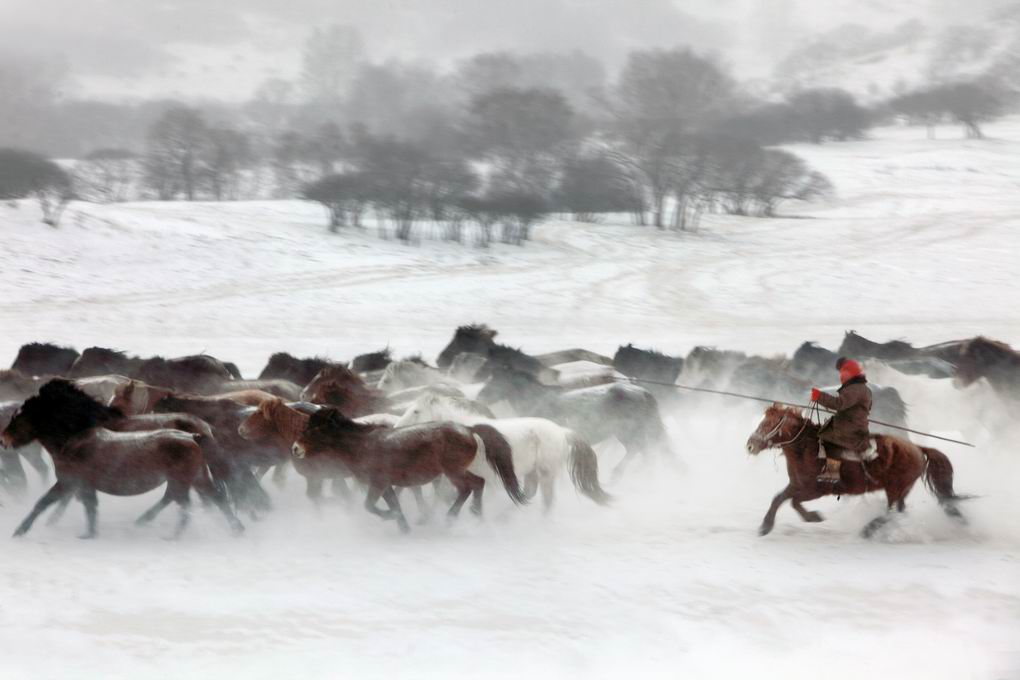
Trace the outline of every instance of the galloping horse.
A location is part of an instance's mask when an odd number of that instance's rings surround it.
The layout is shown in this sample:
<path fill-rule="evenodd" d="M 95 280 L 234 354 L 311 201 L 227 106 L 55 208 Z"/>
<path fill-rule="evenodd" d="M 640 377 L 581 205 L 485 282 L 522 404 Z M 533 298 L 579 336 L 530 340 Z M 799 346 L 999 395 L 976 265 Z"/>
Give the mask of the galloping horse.
<path fill-rule="evenodd" d="M 509 443 L 494 428 L 484 425 L 468 427 L 451 423 L 436 423 L 397 428 L 357 423 L 347 418 L 337 409 L 326 407 L 311 415 L 306 427 L 293 448 L 294 457 L 301 459 L 334 461 L 343 465 L 369 487 L 365 502 L 366 510 L 385 519 L 395 519 L 403 533 L 410 530 L 393 487 L 421 486 L 444 474 L 459 492 L 447 515 L 451 519 L 455 518 L 466 500 L 473 492 L 472 513 L 481 514 L 481 492 L 486 481 L 468 470 L 475 457 L 484 457 L 497 473 L 508 495 L 515 504 L 527 503 L 515 474 Z M 384 512 L 375 505 L 381 496 L 390 509 Z"/>
<path fill-rule="evenodd" d="M 225 497 L 210 478 L 202 450 L 193 434 L 171 429 L 126 433 L 109 430 L 103 425 L 116 413 L 87 396 L 69 382 L 57 379 L 43 386 L 38 395 L 27 400 L 0 436 L 0 442 L 6 447 L 19 447 L 37 439 L 48 449 L 54 461 L 57 480 L 18 527 L 14 536 L 24 535 L 46 507 L 73 494 L 85 504 L 88 528 L 85 538 L 96 536 L 97 491 L 117 495 L 139 495 L 167 483 L 164 498 L 138 519 L 140 523 L 149 522 L 171 502 L 179 503 L 180 511 L 175 537 L 180 535 L 188 524 L 190 504 L 189 491 L 193 488 L 219 508 L 235 531 L 243 530 L 240 523 L 230 510 Z"/>
<path fill-rule="evenodd" d="M 788 499 L 805 522 L 824 521 L 819 513 L 806 510 L 801 503 L 828 495 L 857 495 L 884 489 L 888 503 L 887 512 L 871 521 L 863 530 L 863 536 L 868 537 L 890 520 L 892 510 L 905 511 L 905 498 L 917 480 L 922 477 L 927 488 L 934 494 L 943 510 L 951 517 L 963 521 L 963 517 L 955 503 L 966 498 L 955 494 L 953 487 L 953 468 L 948 458 L 938 450 L 919 446 L 898 437 L 887 435 L 874 435 L 878 458 L 868 463 L 843 464 L 841 471 L 841 481 L 835 485 L 818 483 L 818 427 L 799 410 L 773 403 L 766 411 L 763 419 L 747 442 L 747 450 L 752 456 L 768 449 L 781 449 L 786 460 L 789 483 L 773 500 L 759 530 L 762 537 L 772 530 L 779 507 Z"/>
<path fill-rule="evenodd" d="M 531 498 L 540 485 L 545 509 L 549 509 L 553 504 L 555 484 L 561 470 L 569 464 L 570 475 L 576 489 L 599 505 L 608 505 L 612 497 L 601 488 L 598 477 L 598 460 L 590 445 L 572 431 L 544 418 L 488 418 L 473 411 L 467 401 L 432 395 L 424 395 L 414 402 L 397 422 L 397 426 L 446 421 L 469 425 L 486 424 L 492 426 L 504 436 L 510 445 L 515 471 L 525 478 L 525 495 Z M 493 476 L 477 458 L 469 468 L 472 473 L 482 477 Z"/>

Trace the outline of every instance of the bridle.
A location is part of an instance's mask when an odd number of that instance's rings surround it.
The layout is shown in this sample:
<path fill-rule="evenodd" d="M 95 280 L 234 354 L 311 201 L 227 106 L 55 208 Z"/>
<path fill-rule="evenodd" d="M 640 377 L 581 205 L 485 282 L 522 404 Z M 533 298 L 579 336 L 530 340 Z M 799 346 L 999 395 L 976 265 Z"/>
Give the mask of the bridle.
<path fill-rule="evenodd" d="M 772 437 L 779 433 L 788 420 L 788 415 L 784 415 L 776 426 L 771 431 L 764 435 L 754 434 L 753 439 L 763 444 L 765 449 L 779 448 L 794 443 L 801 437 L 810 421 L 809 419 L 805 419 L 801 428 L 791 439 L 781 442 L 776 442 L 772 441 Z"/>

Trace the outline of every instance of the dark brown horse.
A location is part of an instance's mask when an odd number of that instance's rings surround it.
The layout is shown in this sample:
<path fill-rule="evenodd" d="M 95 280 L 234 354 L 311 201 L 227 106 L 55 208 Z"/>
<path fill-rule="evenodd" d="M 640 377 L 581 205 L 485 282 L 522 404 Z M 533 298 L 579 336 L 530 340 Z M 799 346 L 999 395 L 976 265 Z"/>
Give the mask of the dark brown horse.
<path fill-rule="evenodd" d="M 15 532 L 15 536 L 24 535 L 41 512 L 54 503 L 75 494 L 85 505 L 88 528 L 84 538 L 96 536 L 97 492 L 119 495 L 139 495 L 167 483 L 164 498 L 139 518 L 139 524 L 150 521 L 171 502 L 177 502 L 182 508 L 174 535 L 178 537 L 188 524 L 190 504 L 189 492 L 193 488 L 219 508 L 235 531 L 240 531 L 242 527 L 231 511 L 224 496 L 210 478 L 205 459 L 194 435 L 182 431 L 165 429 L 143 432 L 115 432 L 102 425 L 111 417 L 110 410 L 91 399 L 68 381 L 53 380 L 42 387 L 38 395 L 27 400 L 0 436 L 0 442 L 6 447 L 18 447 L 38 439 L 50 452 L 55 464 L 57 481 L 39 501 Z"/>
<path fill-rule="evenodd" d="M 312 403 L 331 406 L 340 409 L 347 417 L 354 418 L 366 415 L 391 411 L 395 407 L 383 391 L 366 384 L 362 377 L 347 367 L 340 365 L 333 365 L 321 370 L 302 392 L 301 399 Z"/>
<path fill-rule="evenodd" d="M 281 399 L 261 404 L 250 413 L 239 427 L 238 432 L 244 438 L 255 443 L 267 443 L 280 449 L 283 456 L 291 457 L 292 448 L 306 427 L 310 415 L 324 407 L 307 402 L 284 403 Z M 293 458 L 292 462 L 296 471 L 306 479 L 306 495 L 317 506 L 321 504 L 324 481 L 330 480 L 334 494 L 347 500 L 352 496 L 346 480 L 354 475 L 351 470 L 339 460 L 322 458 L 305 459 Z M 411 488 L 423 520 L 428 517 L 430 509 L 423 496 L 421 487 L 417 486 Z"/>
<path fill-rule="evenodd" d="M 311 415 L 305 429 L 293 447 L 294 456 L 314 464 L 331 465 L 342 464 L 369 487 L 364 508 L 384 519 L 395 519 L 402 532 L 410 531 L 393 487 L 421 486 L 444 474 L 459 492 L 447 515 L 451 519 L 455 518 L 466 500 L 473 492 L 472 511 L 481 514 L 481 496 L 485 480 L 467 470 L 477 455 L 483 455 L 498 475 L 510 499 L 519 505 L 527 502 L 514 471 L 511 449 L 506 440 L 493 428 L 486 425 L 464 426 L 446 422 L 395 428 L 357 423 L 345 417 L 339 410 L 327 407 Z M 382 496 L 390 510 L 380 510 L 376 504 Z"/>
<path fill-rule="evenodd" d="M 252 471 L 257 468 L 266 468 L 287 462 L 290 458 L 275 447 L 249 441 L 240 436 L 238 429 L 246 416 L 246 407 L 229 398 L 224 398 L 168 395 L 159 400 L 154 407 L 155 413 L 186 413 L 200 418 L 210 425 L 223 453 L 220 459 L 224 468 L 216 477 L 223 479 L 236 506 L 253 514 L 270 510 L 272 506 L 271 500 Z"/>
<path fill-rule="evenodd" d="M 332 361 L 321 357 L 317 357 L 300 359 L 284 352 L 272 354 L 266 366 L 258 376 L 258 380 L 281 379 L 290 381 L 302 387 L 306 386 L 324 368 L 335 365 Z"/>
<path fill-rule="evenodd" d="M 758 532 L 764 536 L 772 530 L 779 507 L 788 499 L 805 522 L 824 521 L 819 513 L 806 510 L 801 503 L 828 495 L 859 495 L 872 491 L 885 490 L 888 504 L 887 512 L 870 522 L 863 530 L 863 536 L 868 537 L 890 520 L 893 509 L 905 512 L 905 498 L 920 477 L 934 495 L 947 515 L 963 522 L 963 517 L 955 504 L 964 498 L 953 491 L 953 468 L 948 458 L 936 449 L 921 447 L 903 439 L 887 435 L 875 435 L 878 458 L 868 463 L 846 461 L 841 468 L 839 484 L 820 484 L 817 480 L 820 465 L 818 457 L 818 427 L 798 410 L 775 404 L 767 409 L 763 419 L 747 442 L 747 450 L 752 456 L 768 449 L 780 448 L 786 460 L 789 483 L 773 500 Z"/>
<path fill-rule="evenodd" d="M 1004 343 L 980 337 L 963 342 L 957 357 L 954 379 L 959 386 L 965 387 L 982 378 L 986 379 L 998 395 L 1015 403 L 1020 401 L 1020 353 Z"/>
<path fill-rule="evenodd" d="M 494 339 L 498 332 L 484 325 L 474 324 L 457 328 L 452 340 L 437 357 L 437 367 L 444 369 L 448 368 L 459 354 L 466 352 L 484 356 L 492 366 L 501 366 L 524 372 L 536 377 L 544 384 L 553 385 L 557 383 L 558 373 L 544 364 L 539 359 L 525 353 L 519 349 L 496 343 Z"/>
<path fill-rule="evenodd" d="M 26 375 L 31 376 L 63 375 L 67 373 L 79 355 L 77 351 L 71 348 L 60 347 L 50 343 L 29 343 L 20 348 L 11 368 L 20 371 Z"/>
<path fill-rule="evenodd" d="M 146 359 L 129 356 L 123 352 L 97 347 L 90 347 L 83 351 L 68 372 L 68 377 L 77 378 L 110 374 L 118 374 L 141 380 L 151 385 L 170 388 L 178 391 L 198 393 L 217 388 L 220 384 L 240 377 L 222 362 L 208 355 L 192 355 L 168 359 L 157 357 Z"/>

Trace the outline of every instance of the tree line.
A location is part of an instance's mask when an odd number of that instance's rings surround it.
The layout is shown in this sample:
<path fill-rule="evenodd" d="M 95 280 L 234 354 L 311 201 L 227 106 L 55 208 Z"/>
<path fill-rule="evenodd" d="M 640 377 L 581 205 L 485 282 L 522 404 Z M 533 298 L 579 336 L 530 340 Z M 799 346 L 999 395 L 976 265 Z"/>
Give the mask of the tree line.
<path fill-rule="evenodd" d="M 533 225 L 549 213 L 569 213 L 579 220 L 594 221 L 606 213 L 628 213 L 636 224 L 679 230 L 696 228 L 704 212 L 770 216 L 784 201 L 813 199 L 833 190 L 829 181 L 798 157 L 774 146 L 793 142 L 820 143 L 860 138 L 871 126 L 896 116 L 929 126 L 950 117 L 963 124 L 969 135 L 980 135 L 979 123 L 1001 113 L 1004 100 L 988 83 L 967 83 L 910 93 L 868 109 L 848 92 L 833 88 L 804 89 L 767 102 L 749 96 L 719 62 L 687 49 L 634 51 L 612 81 L 598 62 L 580 53 L 524 55 L 493 53 L 477 55 L 445 73 L 417 64 L 367 62 L 356 32 L 335 27 L 316 31 L 305 46 L 303 73 L 298 81 L 267 80 L 248 103 L 236 108 L 198 108 L 175 103 L 145 110 L 152 114 L 141 138 L 92 148 L 65 170 L 54 163 L 47 173 L 30 173 L 46 192 L 16 183 L 0 188 L 0 197 L 46 195 L 51 214 L 56 197 L 108 202 L 127 200 L 227 200 L 251 198 L 306 198 L 324 205 L 330 230 L 361 226 L 369 214 L 386 234 L 410 241 L 420 223 L 435 225 L 448 240 L 461 241 L 469 225 L 480 243 L 527 241 Z M 22 163 L 26 152 L 10 152 L 0 162 Z"/>

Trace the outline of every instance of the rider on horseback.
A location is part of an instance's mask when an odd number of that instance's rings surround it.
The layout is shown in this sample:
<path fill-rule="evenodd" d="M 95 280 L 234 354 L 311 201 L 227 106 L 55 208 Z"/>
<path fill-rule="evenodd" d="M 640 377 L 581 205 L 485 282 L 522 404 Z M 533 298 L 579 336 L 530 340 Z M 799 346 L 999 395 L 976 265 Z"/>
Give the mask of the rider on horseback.
<path fill-rule="evenodd" d="M 819 430 L 819 439 L 823 445 L 819 448 L 818 457 L 825 460 L 825 467 L 817 478 L 820 483 L 834 484 L 839 482 L 841 461 L 844 452 L 861 457 L 870 447 L 870 437 L 868 426 L 870 412 L 872 405 L 872 394 L 861 366 L 857 361 L 841 357 L 836 364 L 842 384 L 837 397 L 812 387 L 811 400 L 836 412 Z"/>

